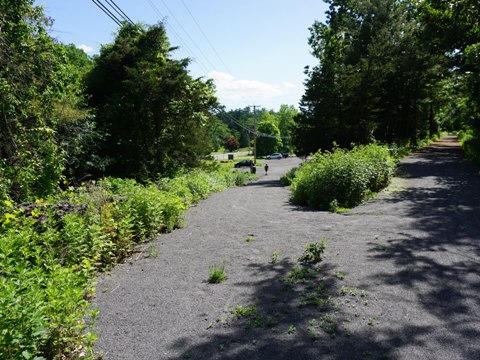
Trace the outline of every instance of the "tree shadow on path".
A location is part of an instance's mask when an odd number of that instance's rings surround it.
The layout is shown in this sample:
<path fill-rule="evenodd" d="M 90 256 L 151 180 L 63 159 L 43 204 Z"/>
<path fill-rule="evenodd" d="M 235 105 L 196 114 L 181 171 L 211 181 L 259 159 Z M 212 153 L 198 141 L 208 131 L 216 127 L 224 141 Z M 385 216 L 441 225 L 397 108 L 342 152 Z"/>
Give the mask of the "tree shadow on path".
<path fill-rule="evenodd" d="M 478 270 L 480 266 L 480 179 L 477 168 L 463 160 L 461 149 L 447 142 L 438 143 L 406 159 L 402 166 L 411 185 L 408 189 L 384 201 L 398 212 L 396 216 L 403 220 L 394 224 L 395 236 L 382 246 L 372 244 L 370 259 L 378 263 L 378 269 L 387 269 L 370 275 L 368 282 L 398 288 L 414 302 L 417 310 L 417 323 L 428 324 L 423 326 L 425 334 L 412 333 L 411 337 L 428 339 L 429 344 L 440 358 L 450 358 L 475 359 L 480 353 L 479 341 L 480 335 L 480 279 Z M 403 328 L 404 336 L 408 336 Z"/>

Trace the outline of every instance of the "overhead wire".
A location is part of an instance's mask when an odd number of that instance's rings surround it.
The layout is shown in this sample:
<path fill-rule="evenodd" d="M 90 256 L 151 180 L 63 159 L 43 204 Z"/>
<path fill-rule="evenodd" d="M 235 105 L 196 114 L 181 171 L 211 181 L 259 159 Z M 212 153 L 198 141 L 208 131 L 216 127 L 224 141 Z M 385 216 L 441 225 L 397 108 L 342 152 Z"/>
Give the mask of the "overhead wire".
<path fill-rule="evenodd" d="M 205 66 L 195 55 L 195 54 L 185 41 L 183 39 L 174 28 L 172 24 L 165 20 L 165 16 L 161 13 L 157 6 L 156 6 L 152 0 L 146 0 L 147 2 L 161 20 L 169 29 L 177 39 L 184 47 L 186 52 L 190 54 L 191 55 L 191 59 L 197 63 L 202 69 L 202 70 L 206 75 L 209 71 Z"/>
<path fill-rule="evenodd" d="M 122 18 L 124 19 L 124 21 L 128 22 L 133 25 L 134 25 L 134 23 L 125 13 L 113 0 L 105 0 L 108 5 Z"/>
<path fill-rule="evenodd" d="M 219 54 L 216 50 L 212 43 L 210 41 L 208 37 L 188 7 L 184 1 L 185 0 L 181 0 L 182 3 L 193 20 L 203 36 L 217 57 L 228 72 L 228 73 L 232 74 L 232 73 Z"/>
<path fill-rule="evenodd" d="M 105 7 L 106 6 L 99 1 L 101 0 L 92 0 L 93 3 L 98 7 L 99 7 L 102 12 L 103 12 L 114 21 L 117 25 L 121 26 L 122 25 L 122 21 L 117 18 L 112 12 Z"/>
<path fill-rule="evenodd" d="M 172 11 L 164 0 L 161 0 L 164 6 L 171 15 L 174 20 L 179 26 L 183 31 L 194 46 L 203 57 L 213 70 L 215 67 L 204 53 L 201 48 L 197 45 L 195 41 L 190 35 L 187 30 L 183 27 L 182 23 L 178 20 L 173 11 Z"/>
<path fill-rule="evenodd" d="M 229 121 L 234 123 L 251 134 L 256 134 L 257 137 L 264 137 L 268 138 L 277 139 L 278 137 L 274 135 L 270 134 L 263 133 L 252 129 L 241 123 L 231 115 L 221 108 L 215 107 L 213 109 L 216 113 L 214 114 L 218 115 L 219 113 L 226 117 Z M 286 140 L 291 139 L 291 137 L 279 137 L 282 139 Z"/>

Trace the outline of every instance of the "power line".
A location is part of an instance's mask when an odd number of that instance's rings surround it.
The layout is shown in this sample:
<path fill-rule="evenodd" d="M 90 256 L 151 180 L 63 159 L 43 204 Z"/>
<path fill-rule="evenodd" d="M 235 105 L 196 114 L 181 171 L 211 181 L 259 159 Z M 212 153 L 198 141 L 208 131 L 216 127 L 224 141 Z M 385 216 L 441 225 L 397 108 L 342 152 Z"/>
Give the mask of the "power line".
<path fill-rule="evenodd" d="M 212 69 L 215 69 L 215 67 L 204 53 L 201 48 L 197 45 L 195 41 L 186 30 L 181 23 L 177 18 L 172 10 L 168 7 L 167 3 L 163 0 L 161 0 L 161 1 L 167 10 L 171 15 L 175 21 L 180 27 L 187 36 L 198 51 L 203 57 L 205 59 Z"/>
<path fill-rule="evenodd" d="M 175 31 L 174 27 L 165 20 L 165 18 L 158 8 L 153 2 L 152 0 L 146 0 L 150 6 L 165 25 L 165 26 L 170 27 L 169 28 L 180 43 L 182 43 L 186 51 L 190 54 L 192 59 L 195 59 L 198 64 L 207 75 L 208 71 L 208 70 L 200 60 L 196 59 L 194 52 L 191 49 L 188 45 L 179 34 Z"/>
<path fill-rule="evenodd" d="M 232 73 L 212 44 L 200 25 L 184 1 L 185 0 L 181 0 L 182 3 L 190 15 L 200 31 L 215 54 L 220 61 L 228 72 L 232 75 Z"/>
<path fill-rule="evenodd" d="M 115 15 L 98 0 L 92 0 L 93 3 L 98 7 L 109 17 L 118 25 L 120 26 L 122 25 L 122 21 L 118 19 Z"/>
<path fill-rule="evenodd" d="M 241 123 L 231 115 L 221 108 L 215 107 L 212 109 L 216 111 L 216 115 L 222 114 L 223 116 L 227 118 L 227 120 L 234 123 L 241 128 L 253 135 L 255 135 L 255 134 L 259 137 L 264 137 L 268 138 L 277 139 L 277 136 L 260 132 L 254 130 L 248 127 Z M 279 137 L 282 139 L 291 139 L 291 137 Z"/>
<path fill-rule="evenodd" d="M 133 25 L 134 25 L 134 23 L 126 14 L 115 2 L 114 0 L 105 0 L 116 13 L 126 21 Z"/>

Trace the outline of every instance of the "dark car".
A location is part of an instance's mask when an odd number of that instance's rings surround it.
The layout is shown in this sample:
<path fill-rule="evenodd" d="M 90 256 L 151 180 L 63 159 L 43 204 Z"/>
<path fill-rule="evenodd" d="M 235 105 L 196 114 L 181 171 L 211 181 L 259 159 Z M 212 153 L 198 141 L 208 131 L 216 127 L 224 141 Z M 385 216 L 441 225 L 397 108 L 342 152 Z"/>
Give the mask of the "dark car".
<path fill-rule="evenodd" d="M 253 166 L 253 160 L 244 160 L 239 162 L 234 165 L 235 168 L 245 167 L 249 167 Z"/>

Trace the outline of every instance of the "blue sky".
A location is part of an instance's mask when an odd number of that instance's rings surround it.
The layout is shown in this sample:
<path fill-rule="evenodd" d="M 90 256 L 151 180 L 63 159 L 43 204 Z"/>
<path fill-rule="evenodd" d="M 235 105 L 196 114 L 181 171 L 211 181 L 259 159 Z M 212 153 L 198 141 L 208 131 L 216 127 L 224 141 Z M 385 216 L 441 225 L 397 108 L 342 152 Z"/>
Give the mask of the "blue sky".
<path fill-rule="evenodd" d="M 189 57 L 193 60 L 188 69 L 194 77 L 214 78 L 220 102 L 229 108 L 241 108 L 253 104 L 277 111 L 281 103 L 297 106 L 304 91 L 304 67 L 318 62 L 312 57 L 308 44 L 309 28 L 315 20 L 324 21 L 327 5 L 319 0 L 113 0 L 133 21 L 151 25 L 161 21 L 165 22 L 171 45 L 180 47 L 173 56 L 179 58 Z M 50 35 L 65 43 L 72 43 L 85 49 L 89 55 L 97 54 L 101 45 L 112 42 L 118 26 L 90 0 L 35 0 L 35 4 L 44 6 L 46 14 L 55 20 Z"/>

